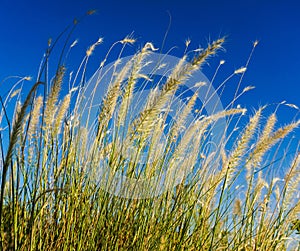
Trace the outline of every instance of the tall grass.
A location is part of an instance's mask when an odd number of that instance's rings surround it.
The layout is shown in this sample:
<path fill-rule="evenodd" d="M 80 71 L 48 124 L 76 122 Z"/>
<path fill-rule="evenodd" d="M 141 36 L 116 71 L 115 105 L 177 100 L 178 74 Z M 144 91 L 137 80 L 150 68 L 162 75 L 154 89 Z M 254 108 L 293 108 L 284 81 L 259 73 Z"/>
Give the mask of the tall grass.
<path fill-rule="evenodd" d="M 285 250 L 299 247 L 298 242 L 300 202 L 297 196 L 300 178 L 300 155 L 297 147 L 294 159 L 287 165 L 287 155 L 280 151 L 283 139 L 299 125 L 299 120 L 282 127 L 276 127 L 276 112 L 272 113 L 263 123 L 266 107 L 260 108 L 251 115 L 241 108 L 233 108 L 239 95 L 238 91 L 226 110 L 210 115 L 205 115 L 202 107 L 196 107 L 197 92 L 188 102 L 183 110 L 178 111 L 178 119 L 169 124 L 164 145 L 159 141 L 168 120 L 166 114 L 177 89 L 211 56 L 221 49 L 224 39 L 217 39 L 187 61 L 188 54 L 183 56 L 161 88 L 151 92 L 146 104 L 135 118 L 131 118 L 130 107 L 133 101 L 134 89 L 139 80 L 151 81 L 140 72 L 147 63 L 147 56 L 156 50 L 151 43 L 146 43 L 119 72 L 116 68 L 107 93 L 99 107 L 96 123 L 92 128 L 82 119 L 84 111 L 89 116 L 90 106 L 84 107 L 84 89 L 84 76 L 88 60 L 96 46 L 102 43 L 101 38 L 87 50 L 86 55 L 73 81 L 69 81 L 69 90 L 65 94 L 66 78 L 66 67 L 60 63 L 55 76 L 51 81 L 47 78 L 48 61 L 52 48 L 48 50 L 37 81 L 25 97 L 13 88 L 7 97 L 1 97 L 1 159 L 0 238 L 2 250 Z M 146 188 L 140 184 L 134 189 L 125 186 L 123 193 L 130 196 L 116 196 L 106 190 L 104 186 L 114 188 L 114 176 L 120 172 L 127 177 L 142 181 L 152 179 L 163 172 L 167 173 L 165 181 L 169 189 L 148 198 L 138 198 L 130 192 Z M 224 140 L 217 146 L 215 151 L 207 151 L 210 133 L 216 121 L 226 117 L 228 124 L 223 136 Z M 127 44 L 135 42 L 133 38 L 128 37 L 113 44 L 122 46 L 119 60 Z M 187 115 L 198 111 L 192 124 L 184 128 Z M 110 168 L 106 180 L 99 180 L 99 172 Z M 174 173 L 182 176 L 182 182 L 175 186 Z M 244 74 L 246 68 L 242 67 L 234 72 L 232 76 Z M 140 161 L 145 154 L 149 161 L 140 169 Z M 274 174 L 281 167 L 285 172 L 283 178 Z M 285 160 L 278 166 L 275 160 L 282 155 Z M 15 105 L 14 113 L 8 112 L 13 101 Z M 96 85 L 102 84 L 100 75 Z M 191 170 L 189 174 L 180 170 Z M 105 67 L 105 59 L 100 67 Z M 247 87 L 242 93 L 253 87 Z"/>

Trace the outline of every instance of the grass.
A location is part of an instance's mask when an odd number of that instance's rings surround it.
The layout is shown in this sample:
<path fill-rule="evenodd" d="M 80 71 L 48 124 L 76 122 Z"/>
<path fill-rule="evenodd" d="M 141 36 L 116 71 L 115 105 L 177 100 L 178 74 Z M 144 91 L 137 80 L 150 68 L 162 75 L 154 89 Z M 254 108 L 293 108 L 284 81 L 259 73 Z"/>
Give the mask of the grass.
<path fill-rule="evenodd" d="M 212 56 L 221 50 L 224 38 L 211 42 L 205 50 L 185 54 L 163 83 L 162 88 L 155 89 L 138 115 L 132 119 L 131 110 L 135 86 L 141 81 L 152 81 L 141 72 L 147 63 L 147 58 L 156 48 L 150 43 L 146 43 L 120 71 L 116 67 L 107 93 L 99 106 L 98 114 L 92 130 L 82 117 L 91 110 L 83 93 L 87 87 L 84 82 L 87 63 L 95 48 L 101 43 L 101 39 L 90 47 L 74 79 L 69 82 L 69 91 L 64 93 L 67 68 L 60 62 L 54 78 L 50 81 L 47 76 L 48 62 L 53 47 L 49 42 L 49 49 L 42 64 L 38 79 L 26 97 L 22 96 L 17 83 L 5 98 L 1 97 L 1 157 L 0 240 L 2 250 L 288 250 L 299 248 L 299 221 L 300 203 L 297 197 L 300 178 L 300 157 L 298 147 L 293 160 L 287 165 L 289 143 L 283 143 L 283 139 L 299 125 L 299 120 L 281 127 L 276 127 L 276 110 L 266 116 L 266 107 L 261 107 L 250 116 L 244 109 L 234 107 L 239 96 L 253 87 L 247 87 L 241 92 L 237 91 L 232 101 L 225 110 L 209 115 L 203 113 L 204 108 L 197 105 L 197 93 L 178 111 L 176 120 L 170 122 L 167 131 L 162 129 L 167 123 L 167 114 L 176 91 Z M 210 132 L 219 120 L 226 118 L 227 123 L 222 141 L 213 152 L 208 150 Z M 146 198 L 137 198 L 142 189 L 147 189 L 147 180 L 154 179 L 164 172 L 166 189 L 159 194 L 149 193 Z M 137 180 L 136 190 L 129 184 L 121 191 L 123 196 L 114 196 L 114 177 L 118 172 L 129 178 Z M 135 43 L 132 37 L 127 37 L 112 46 L 122 45 L 119 60 L 126 45 Z M 230 77 L 238 76 L 242 79 L 248 65 L 235 71 Z M 99 170 L 109 170 L 105 179 L 99 180 Z M 284 177 L 276 176 L 276 171 L 280 168 L 285 171 Z M 193 123 L 186 125 L 187 118 L 192 113 L 194 117 Z M 174 175 L 179 173 L 182 178 L 181 182 L 175 182 Z M 146 155 L 149 162 L 141 164 L 140 160 Z M 166 140 L 162 143 L 159 139 L 166 131 Z M 14 112 L 10 113 L 8 107 L 14 103 Z M 105 69 L 105 59 L 99 69 Z M 96 85 L 101 83 L 101 74 Z M 30 78 L 21 78 L 20 83 Z M 284 144 L 285 151 L 281 151 Z"/>

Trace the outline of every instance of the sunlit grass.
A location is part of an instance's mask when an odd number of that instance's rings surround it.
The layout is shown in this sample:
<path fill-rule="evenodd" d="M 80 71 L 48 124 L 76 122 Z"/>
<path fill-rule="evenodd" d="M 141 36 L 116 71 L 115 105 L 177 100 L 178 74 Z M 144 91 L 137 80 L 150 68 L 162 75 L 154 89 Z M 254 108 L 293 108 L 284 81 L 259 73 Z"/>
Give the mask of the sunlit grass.
<path fill-rule="evenodd" d="M 68 83 L 67 70 L 60 62 L 54 78 L 50 79 L 47 75 L 52 48 L 50 43 L 36 82 L 26 96 L 21 95 L 20 82 L 31 80 L 27 77 L 22 78 L 1 101 L 0 133 L 1 149 L 0 167 L 1 181 L 0 220 L 2 249 L 7 250 L 282 250 L 298 248 L 299 217 L 300 205 L 298 194 L 300 175 L 300 157 L 298 148 L 291 150 L 296 153 L 287 166 L 290 139 L 288 135 L 300 124 L 298 120 L 281 127 L 276 126 L 276 109 L 268 115 L 264 106 L 251 113 L 235 105 L 238 98 L 253 87 L 246 87 L 242 92 L 237 91 L 227 109 L 208 115 L 204 113 L 204 105 L 199 107 L 196 102 L 197 93 L 192 96 L 178 114 L 176 121 L 167 122 L 167 115 L 176 90 L 211 57 L 221 49 L 225 39 L 221 38 L 211 43 L 203 50 L 186 53 L 166 79 L 161 88 L 151 92 L 148 101 L 134 119 L 129 108 L 133 101 L 134 88 L 138 81 L 151 81 L 150 77 L 141 73 L 147 62 L 147 58 L 156 48 L 152 43 L 146 43 L 120 71 L 116 67 L 107 93 L 100 105 L 93 128 L 83 117 L 90 114 L 86 101 L 89 97 L 83 96 L 87 87 L 84 78 L 88 61 L 96 47 L 101 44 L 102 38 L 89 47 L 78 71 Z M 138 198 L 141 188 L 148 188 L 138 183 L 135 193 L 129 185 L 122 190 L 123 197 L 113 195 L 114 184 L 110 184 L 118 171 L 129 178 L 146 181 L 166 171 L 165 181 L 167 189 L 158 194 L 150 194 L 145 198 Z M 217 121 L 226 118 L 227 123 L 222 142 L 211 151 L 208 147 L 210 134 Z M 135 42 L 130 36 L 113 44 L 122 48 L 116 62 L 118 63 L 126 46 Z M 235 75 L 242 79 L 248 65 L 233 72 L 227 80 Z M 105 185 L 99 177 L 99 172 L 110 168 Z M 183 177 L 179 185 L 172 177 L 179 172 Z M 187 116 L 193 113 L 193 123 L 186 125 Z M 282 177 L 276 176 L 276 171 L 280 168 L 286 172 Z M 149 161 L 140 168 L 141 159 L 146 156 Z M 100 65 L 100 74 L 106 64 L 106 58 Z M 166 132 L 166 140 L 162 143 L 159 139 Z M 100 76 L 96 85 L 102 84 Z M 277 158 L 286 160 L 278 163 Z M 189 174 L 181 170 L 190 170 Z"/>

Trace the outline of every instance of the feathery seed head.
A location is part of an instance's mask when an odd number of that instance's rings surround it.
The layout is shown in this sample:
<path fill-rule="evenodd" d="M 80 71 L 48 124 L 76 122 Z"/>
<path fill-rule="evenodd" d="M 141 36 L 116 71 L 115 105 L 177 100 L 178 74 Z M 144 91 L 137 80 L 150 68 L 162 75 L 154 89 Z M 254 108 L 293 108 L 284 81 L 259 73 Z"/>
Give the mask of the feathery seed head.
<path fill-rule="evenodd" d="M 119 41 L 123 44 L 134 44 L 136 41 L 137 40 L 132 37 L 129 36 L 125 37 L 123 40 Z"/>
<path fill-rule="evenodd" d="M 254 87 L 256 86 L 248 86 L 243 89 L 243 93 L 256 88 Z"/>
<path fill-rule="evenodd" d="M 241 161 L 251 139 L 259 122 L 261 114 L 262 109 L 259 109 L 255 114 L 250 120 L 250 121 L 246 127 L 244 132 L 241 136 L 237 143 L 237 145 L 233 151 L 231 153 L 225 166 L 227 166 L 230 170 L 230 174 L 234 173 L 235 169 L 239 164 Z"/>
<path fill-rule="evenodd" d="M 185 46 L 188 47 L 190 45 L 191 41 L 189 38 L 185 41 Z"/>
<path fill-rule="evenodd" d="M 96 47 L 96 46 L 100 45 L 103 41 L 103 38 L 99 38 L 94 44 L 90 46 L 86 52 L 86 54 L 88 57 L 91 56 Z"/>
<path fill-rule="evenodd" d="M 195 85 L 195 87 L 202 87 L 207 85 L 207 83 L 203 81 L 199 81 L 201 82 L 197 82 Z"/>
<path fill-rule="evenodd" d="M 286 103 L 285 105 L 297 110 L 299 110 L 299 107 L 298 106 L 294 104 Z"/>
<path fill-rule="evenodd" d="M 222 44 L 223 44 L 225 40 L 226 39 L 222 38 L 215 41 L 211 44 L 208 45 L 206 49 L 201 51 L 198 55 L 194 57 L 191 63 L 193 67 L 197 69 L 199 67 L 211 56 L 216 54 L 217 51 L 222 48 Z"/>
<path fill-rule="evenodd" d="M 259 41 L 257 40 L 255 40 L 253 44 L 254 48 L 255 47 L 258 45 Z"/>
<path fill-rule="evenodd" d="M 245 72 L 246 72 L 247 68 L 246 67 L 242 67 L 234 71 L 234 74 L 241 74 Z"/>
<path fill-rule="evenodd" d="M 268 137 L 264 134 L 256 145 L 255 148 L 251 154 L 250 159 L 251 157 L 251 163 L 250 161 L 249 165 L 259 165 L 264 155 L 274 144 L 278 142 L 279 139 L 283 139 L 284 138 L 291 132 L 300 125 L 300 119 L 299 121 L 291 123 L 284 127 L 280 128 Z M 272 120 L 275 120 L 269 123 L 275 123 L 276 117 L 272 118 Z M 270 131 L 271 126 L 270 128 L 266 128 L 266 131 Z"/>
<path fill-rule="evenodd" d="M 59 93 L 61 89 L 61 85 L 63 80 L 63 78 L 65 71 L 65 67 L 61 65 L 56 75 L 50 92 L 47 98 L 44 118 L 46 127 L 52 123 L 54 119 L 54 112 L 53 112 L 56 108 L 56 104 L 58 100 Z"/>
<path fill-rule="evenodd" d="M 33 80 L 32 79 L 32 77 L 31 76 L 28 76 L 24 77 L 24 80 L 29 81 Z"/>
<path fill-rule="evenodd" d="M 31 116 L 31 118 L 28 130 L 29 140 L 35 132 L 36 132 L 38 123 L 39 123 L 40 113 L 41 108 L 43 104 L 43 98 L 42 96 L 38 96 L 35 101 Z"/>
<path fill-rule="evenodd" d="M 60 128 L 62 124 L 64 117 L 68 109 L 70 104 L 71 96 L 69 93 L 68 95 L 66 95 L 57 113 L 54 128 L 55 132 L 53 133 L 55 134 L 59 133 Z"/>
<path fill-rule="evenodd" d="M 10 98 L 12 98 L 19 94 L 21 90 L 21 88 L 16 90 L 10 95 Z"/>

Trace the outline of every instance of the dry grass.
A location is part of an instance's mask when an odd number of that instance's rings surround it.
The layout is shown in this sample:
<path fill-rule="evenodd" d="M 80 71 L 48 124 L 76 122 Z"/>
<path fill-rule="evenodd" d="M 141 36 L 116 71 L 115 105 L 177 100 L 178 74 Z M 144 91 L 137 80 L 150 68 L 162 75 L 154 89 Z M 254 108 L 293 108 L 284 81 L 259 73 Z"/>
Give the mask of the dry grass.
<path fill-rule="evenodd" d="M 178 111 L 178 120 L 170 124 L 165 143 L 159 142 L 167 121 L 166 113 L 177 89 L 214 54 L 222 47 L 224 39 L 218 39 L 187 62 L 186 56 L 177 64 L 161 89 L 154 91 L 137 117 L 132 120 L 129 108 L 133 101 L 134 88 L 139 80 L 152 81 L 140 72 L 147 63 L 147 57 L 156 49 L 148 42 L 119 72 L 115 71 L 107 93 L 102 102 L 96 121 L 95 133 L 90 135 L 88 124 L 81 120 L 84 108 L 84 87 L 78 72 L 70 90 L 62 97 L 60 93 L 64 85 L 64 75 L 67 71 L 64 66 L 60 66 L 52 82 L 43 83 L 39 79 L 24 99 L 13 89 L 10 102 L 2 102 L 0 139 L 2 157 L 0 161 L 1 179 L 0 222 L 1 247 L 5 250 L 285 250 L 299 247 L 299 200 L 295 200 L 298 193 L 300 177 L 298 148 L 294 160 L 287 166 L 287 161 L 280 167 L 271 162 L 281 154 L 274 147 L 299 125 L 299 120 L 276 129 L 276 114 L 272 112 L 261 131 L 264 108 L 259 108 L 249 120 L 245 109 L 235 108 L 225 110 L 212 115 L 197 114 L 192 124 L 185 126 L 186 118 L 195 111 L 203 111 L 203 107 L 196 107 L 197 93 L 192 96 L 185 107 Z M 108 186 L 118 171 L 129 178 L 133 177 L 141 181 L 137 188 L 142 190 L 144 180 L 155 177 L 164 171 L 168 174 L 164 183 L 169 189 L 155 196 L 141 199 L 117 197 L 107 192 L 97 178 L 100 170 L 111 169 L 108 179 Z M 215 123 L 222 118 L 227 118 L 228 123 L 222 144 L 216 146 L 216 151 L 207 151 L 209 136 Z M 87 60 L 102 41 L 102 38 L 87 50 L 82 66 L 87 67 Z M 17 113 L 10 118 L 7 111 L 11 102 L 22 103 Z M 135 39 L 128 37 L 112 45 L 122 45 L 122 51 L 128 43 L 133 44 Z M 143 155 L 150 161 L 137 173 Z M 286 172 L 284 177 L 272 176 L 279 167 Z M 41 94 L 41 83 L 45 87 L 50 85 L 49 93 Z M 242 67 L 232 75 L 244 74 L 246 68 Z M 174 175 L 183 177 L 180 183 L 175 185 Z M 38 79 L 47 67 L 46 58 Z M 117 123 L 112 128 L 110 122 L 114 119 Z M 100 75 L 95 87 L 101 84 Z M 74 90 L 78 90 L 78 95 L 74 96 Z M 237 92 L 231 106 L 238 97 Z M 123 126 L 130 123 L 126 131 Z M 237 129 L 243 123 L 243 129 Z M 9 135 L 7 141 L 3 135 Z M 238 187 L 239 182 L 245 185 Z M 76 88 L 76 78 L 79 83 Z"/>

